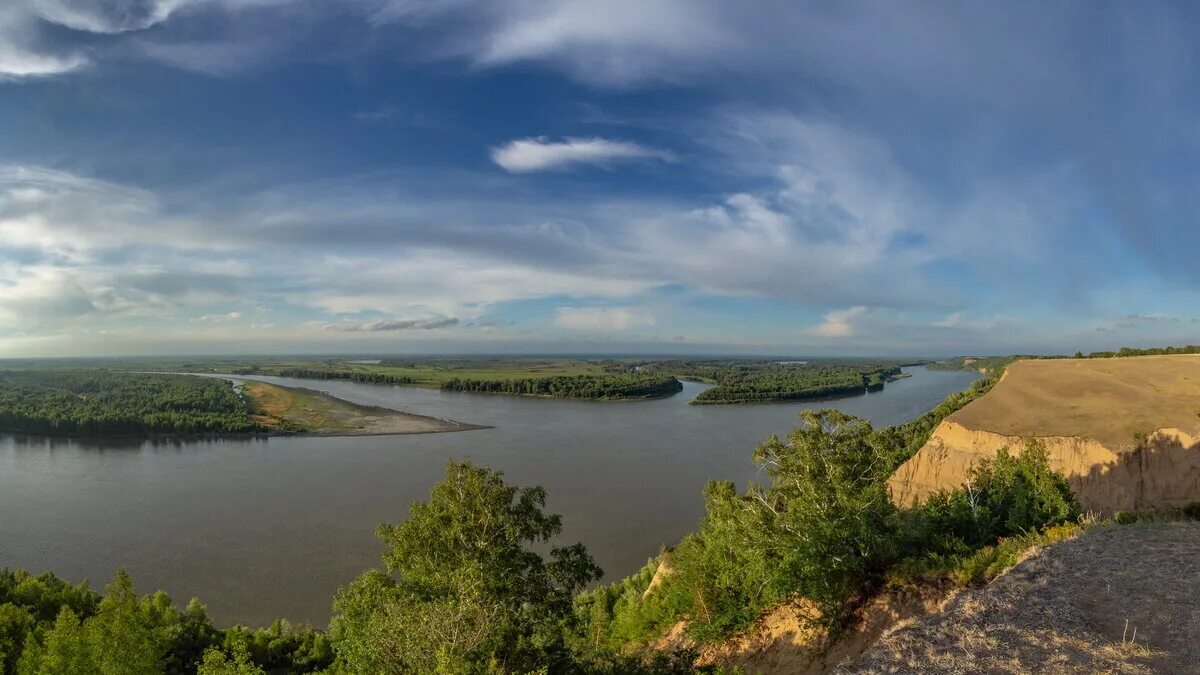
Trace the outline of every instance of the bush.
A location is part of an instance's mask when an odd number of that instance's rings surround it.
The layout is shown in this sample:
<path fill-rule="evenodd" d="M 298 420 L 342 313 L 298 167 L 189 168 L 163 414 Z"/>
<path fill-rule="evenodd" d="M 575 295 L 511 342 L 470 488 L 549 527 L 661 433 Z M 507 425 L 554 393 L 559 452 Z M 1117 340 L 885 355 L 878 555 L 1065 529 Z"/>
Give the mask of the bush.
<path fill-rule="evenodd" d="M 1001 449 L 993 459 L 984 460 L 971 470 L 966 484 L 959 489 L 938 491 L 909 513 L 909 522 L 913 530 L 906 548 L 911 552 L 945 555 L 959 555 L 993 543 L 1001 538 L 1039 531 L 1048 525 L 1066 522 L 1079 517 L 1079 511 L 1066 480 L 1050 468 L 1046 451 L 1040 442 L 1029 441 L 1020 455 L 1012 455 L 1007 448 Z"/>

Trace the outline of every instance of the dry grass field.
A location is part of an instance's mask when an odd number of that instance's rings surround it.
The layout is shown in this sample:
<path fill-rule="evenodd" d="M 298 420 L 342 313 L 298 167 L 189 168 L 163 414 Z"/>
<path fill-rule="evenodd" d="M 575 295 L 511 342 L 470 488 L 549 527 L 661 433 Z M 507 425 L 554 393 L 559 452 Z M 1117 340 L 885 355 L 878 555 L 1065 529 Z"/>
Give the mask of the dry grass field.
<path fill-rule="evenodd" d="M 938 489 L 956 489 L 966 481 L 972 467 L 1006 447 L 1019 452 L 1027 439 L 1037 439 L 1048 452 L 1051 467 L 1065 475 L 1083 508 L 1100 514 L 1181 506 L 1200 501 L 1200 354 L 1097 359 L 1024 360 L 1011 363 L 1000 382 L 989 392 L 943 420 L 926 444 L 897 470 L 888 483 L 894 502 L 905 506 L 919 501 Z"/>
<path fill-rule="evenodd" d="M 1007 436 L 1075 436 L 1094 440 L 1113 450 L 1134 446 L 1140 437 L 1163 428 L 1176 428 L 1193 435 L 1200 427 L 1200 355 L 1173 355 L 1099 359 L 1023 360 L 1012 363 L 1003 378 L 991 392 L 950 416 L 948 420 L 971 430 L 986 431 Z"/>
<path fill-rule="evenodd" d="M 1200 606 L 1200 522 L 1153 522 L 1130 525 L 1096 527 L 1082 536 L 1039 551 L 985 587 L 960 593 L 939 613 L 897 628 L 854 663 L 838 670 L 847 673 L 1195 673 L 1200 662 Z"/>

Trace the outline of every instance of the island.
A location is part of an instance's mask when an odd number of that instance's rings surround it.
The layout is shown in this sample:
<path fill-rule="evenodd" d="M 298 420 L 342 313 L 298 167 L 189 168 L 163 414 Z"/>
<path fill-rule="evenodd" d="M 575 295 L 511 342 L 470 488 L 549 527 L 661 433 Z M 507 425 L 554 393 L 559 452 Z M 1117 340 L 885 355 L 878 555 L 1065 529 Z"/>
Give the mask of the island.
<path fill-rule="evenodd" d="M 0 371 L 0 432 L 69 436 L 200 436 L 297 434 L 318 435 L 370 435 L 428 433 L 480 429 L 485 427 L 350 402 L 316 391 L 259 382 L 176 374 L 127 372 L 93 369 Z"/>

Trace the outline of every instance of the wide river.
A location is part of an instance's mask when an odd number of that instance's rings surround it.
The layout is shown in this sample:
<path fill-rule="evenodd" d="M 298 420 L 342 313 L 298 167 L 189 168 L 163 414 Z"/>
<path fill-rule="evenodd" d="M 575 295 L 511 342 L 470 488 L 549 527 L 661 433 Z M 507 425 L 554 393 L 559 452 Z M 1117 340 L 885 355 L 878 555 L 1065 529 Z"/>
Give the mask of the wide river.
<path fill-rule="evenodd" d="M 546 486 L 549 510 L 564 515 L 563 543 L 584 542 L 612 581 L 634 571 L 660 550 L 694 528 L 703 513 L 702 487 L 708 479 L 763 480 L 749 458 L 753 449 L 771 433 L 786 434 L 801 409 L 833 406 L 882 426 L 904 422 L 927 411 L 949 394 L 967 387 L 976 376 L 966 372 L 930 371 L 920 367 L 905 369 L 913 376 L 888 384 L 883 392 L 825 402 L 693 407 L 687 402 L 706 386 L 687 382 L 682 393 L 664 400 L 612 403 L 448 393 L 433 390 L 340 382 L 260 378 L 268 381 L 319 389 L 349 400 L 496 427 L 488 430 L 423 435 L 325 438 L 307 437 L 174 442 L 65 440 L 0 435 L 0 566 L 53 572 L 74 582 L 86 578 L 101 588 L 121 566 L 131 571 L 140 591 L 164 588 L 178 601 L 201 597 L 218 623 L 264 624 L 277 617 L 322 626 L 329 620 L 333 592 L 367 568 L 380 565 L 381 544 L 373 534 L 378 523 L 402 521 L 411 501 L 425 498 L 450 458 L 466 458 L 503 471 L 511 482 Z"/>

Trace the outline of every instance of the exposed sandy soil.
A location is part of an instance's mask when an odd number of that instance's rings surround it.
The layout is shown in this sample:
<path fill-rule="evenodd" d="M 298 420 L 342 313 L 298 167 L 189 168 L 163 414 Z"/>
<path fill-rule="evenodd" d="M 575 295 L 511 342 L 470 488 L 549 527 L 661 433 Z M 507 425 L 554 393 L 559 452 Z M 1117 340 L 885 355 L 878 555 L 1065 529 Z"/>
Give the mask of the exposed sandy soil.
<path fill-rule="evenodd" d="M 245 381 L 242 391 L 255 408 L 257 420 L 280 430 L 315 435 L 384 435 L 446 432 L 488 428 L 483 426 L 467 424 L 433 417 L 411 414 L 380 407 L 359 405 L 314 390 L 286 387 L 255 381 Z"/>
<path fill-rule="evenodd" d="M 830 644 L 827 633 L 814 627 L 810 620 L 818 616 L 817 610 L 808 602 L 800 600 L 784 603 L 770 610 L 743 634 L 722 643 L 701 648 L 696 664 L 700 666 L 719 666 L 729 670 L 740 669 L 749 675 L 791 675 L 828 673 L 837 664 L 857 657 L 897 623 L 935 612 L 949 593 L 947 588 L 930 586 L 906 589 L 893 589 L 877 595 L 859 609 L 856 621 Z M 688 644 L 683 635 L 684 624 L 679 624 L 656 646 L 660 649 L 676 648 Z"/>
<path fill-rule="evenodd" d="M 936 490 L 961 486 L 973 465 L 1006 446 L 1019 451 L 1027 437 L 1041 440 L 1049 452 L 1051 465 L 1066 476 L 1084 509 L 1102 513 L 1182 506 L 1200 500 L 1200 354 L 1103 359 L 1030 360 L 1013 363 L 993 390 L 942 421 L 927 444 L 897 471 L 889 482 L 894 501 L 905 506 L 914 503 Z"/>
<path fill-rule="evenodd" d="M 878 642 L 858 660 L 838 671 L 849 673 L 1196 673 L 1200 659 L 1200 550 L 1200 522 L 1161 522 L 1096 528 L 1079 537 L 1039 551 L 985 587 L 962 592 L 949 601 L 942 612 L 900 626 Z"/>
<path fill-rule="evenodd" d="M 1200 427 L 1200 354 L 1099 359 L 1022 360 L 1011 364 L 1000 382 L 989 393 L 950 416 L 948 420 L 969 429 L 987 431 L 1006 436 L 1077 436 L 1094 440 L 1114 451 L 1134 447 L 1138 437 L 1163 428 L 1177 428 L 1195 435 Z"/>

